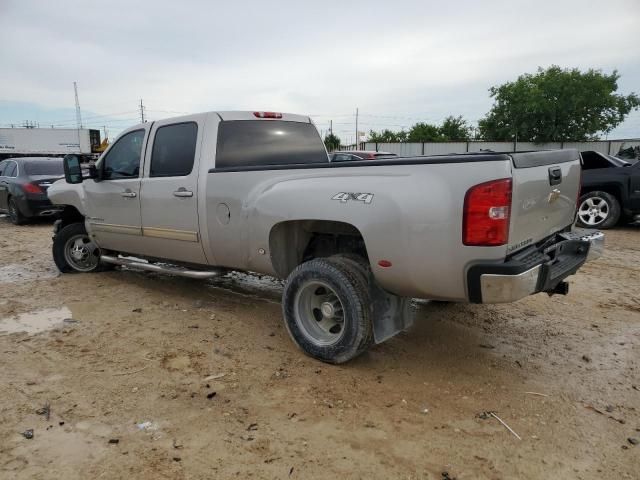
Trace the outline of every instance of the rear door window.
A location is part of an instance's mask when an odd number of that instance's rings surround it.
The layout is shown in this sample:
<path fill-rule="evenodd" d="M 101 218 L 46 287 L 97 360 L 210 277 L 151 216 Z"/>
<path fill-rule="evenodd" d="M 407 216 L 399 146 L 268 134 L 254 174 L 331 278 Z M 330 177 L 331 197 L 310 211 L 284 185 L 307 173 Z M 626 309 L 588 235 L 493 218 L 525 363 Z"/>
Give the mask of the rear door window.
<path fill-rule="evenodd" d="M 240 121 L 223 121 L 219 123 L 216 159 L 216 168 L 254 166 L 292 165 L 301 164 L 328 163 L 329 161 L 324 145 L 314 125 L 310 123 L 269 120 L 244 120 Z"/>
<path fill-rule="evenodd" d="M 356 160 L 360 160 L 357 158 L 353 158 L 353 156 L 349 154 L 335 154 L 333 161 L 338 162 L 342 162 Z"/>
<path fill-rule="evenodd" d="M 153 145 L 150 168 L 150 177 L 185 176 L 190 174 L 193 168 L 195 158 L 197 134 L 198 128 L 196 122 L 189 122 L 163 126 L 157 129 Z"/>

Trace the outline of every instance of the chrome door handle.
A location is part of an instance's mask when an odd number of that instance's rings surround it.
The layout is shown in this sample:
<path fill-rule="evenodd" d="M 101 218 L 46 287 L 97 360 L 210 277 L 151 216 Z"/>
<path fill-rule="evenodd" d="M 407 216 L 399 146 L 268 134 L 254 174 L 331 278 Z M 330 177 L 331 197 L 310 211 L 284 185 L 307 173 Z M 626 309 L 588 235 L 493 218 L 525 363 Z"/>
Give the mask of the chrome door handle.
<path fill-rule="evenodd" d="M 137 196 L 136 192 L 126 191 L 121 193 L 121 196 L 127 198 L 133 198 Z"/>
<path fill-rule="evenodd" d="M 193 192 L 191 191 L 187 191 L 186 189 L 182 188 L 178 190 L 173 192 L 173 195 L 177 197 L 193 197 Z"/>

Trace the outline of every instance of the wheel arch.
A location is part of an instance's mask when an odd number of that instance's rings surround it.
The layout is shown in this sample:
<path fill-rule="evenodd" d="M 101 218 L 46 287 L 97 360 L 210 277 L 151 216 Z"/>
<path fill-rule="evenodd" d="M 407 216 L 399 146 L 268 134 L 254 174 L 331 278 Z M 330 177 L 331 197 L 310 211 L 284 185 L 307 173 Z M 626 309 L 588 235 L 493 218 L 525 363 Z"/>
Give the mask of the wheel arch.
<path fill-rule="evenodd" d="M 359 255 L 368 260 L 368 254 L 363 235 L 358 228 L 347 222 L 328 220 L 288 220 L 275 224 L 271 229 L 269 235 L 269 247 L 273 269 L 279 277 L 285 278 L 299 265 L 305 261 L 315 258 L 328 257 L 340 253 L 351 253 Z"/>
<path fill-rule="evenodd" d="M 609 194 L 615 197 L 618 202 L 621 203 L 622 195 L 622 189 L 620 185 L 614 184 L 606 184 L 604 185 L 593 185 L 583 186 L 580 193 L 580 198 L 589 193 L 601 191 Z"/>
<path fill-rule="evenodd" d="M 65 205 L 63 209 L 60 214 L 60 228 L 64 228 L 64 227 L 73 223 L 84 223 L 85 219 L 84 215 L 75 207 L 70 205 Z"/>

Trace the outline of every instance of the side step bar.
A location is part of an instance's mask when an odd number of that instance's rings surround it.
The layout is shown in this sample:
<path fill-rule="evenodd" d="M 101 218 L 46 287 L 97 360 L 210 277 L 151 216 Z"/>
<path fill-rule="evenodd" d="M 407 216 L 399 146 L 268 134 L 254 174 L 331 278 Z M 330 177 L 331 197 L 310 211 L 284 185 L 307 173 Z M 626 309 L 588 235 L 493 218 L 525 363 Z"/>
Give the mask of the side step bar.
<path fill-rule="evenodd" d="M 207 279 L 217 277 L 222 275 L 226 272 L 223 270 L 209 270 L 205 271 L 195 270 L 189 270 L 174 266 L 153 264 L 137 259 L 125 257 L 117 257 L 109 255 L 100 255 L 100 261 L 107 263 L 138 269 L 155 272 L 169 274 L 196 279 Z"/>

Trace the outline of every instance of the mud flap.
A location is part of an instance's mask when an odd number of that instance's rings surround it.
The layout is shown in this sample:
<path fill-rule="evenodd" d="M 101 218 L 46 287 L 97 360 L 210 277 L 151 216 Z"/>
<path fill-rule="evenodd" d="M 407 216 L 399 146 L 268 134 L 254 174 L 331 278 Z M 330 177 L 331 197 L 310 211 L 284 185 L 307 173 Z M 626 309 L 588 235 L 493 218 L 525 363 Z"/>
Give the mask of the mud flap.
<path fill-rule="evenodd" d="M 385 291 L 376 284 L 375 280 L 372 275 L 369 282 L 370 286 L 371 309 L 375 343 L 379 344 L 394 336 L 398 333 L 412 326 L 414 322 L 415 314 L 414 310 L 411 305 L 411 299 L 397 296 Z"/>

